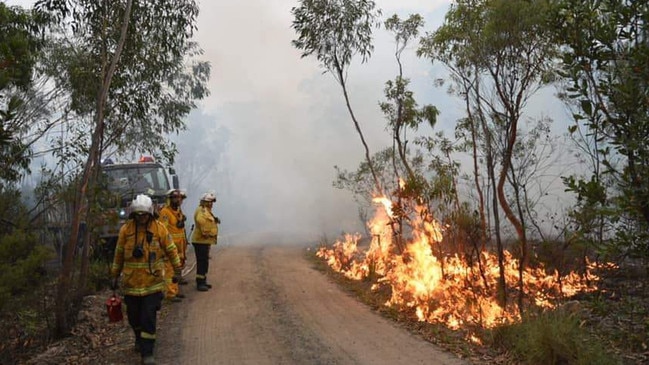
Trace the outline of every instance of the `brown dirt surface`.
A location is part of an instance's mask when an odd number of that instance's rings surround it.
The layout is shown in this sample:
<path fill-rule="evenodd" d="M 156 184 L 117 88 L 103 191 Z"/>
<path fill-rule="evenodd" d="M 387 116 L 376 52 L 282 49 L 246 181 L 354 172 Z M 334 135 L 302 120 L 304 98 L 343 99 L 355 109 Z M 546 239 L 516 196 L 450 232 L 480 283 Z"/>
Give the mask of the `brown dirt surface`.
<path fill-rule="evenodd" d="M 306 245 L 274 244 L 273 239 L 257 245 L 257 240 L 239 239 L 234 245 L 223 239 L 212 253 L 208 280 L 214 286 L 209 292 L 198 292 L 192 284 L 194 274 L 187 275 L 190 283 L 180 289 L 188 296 L 181 303 L 166 303 L 159 315 L 156 351 L 156 359 L 158 364 L 372 364 L 468 364 L 468 361 L 440 348 L 396 323 L 385 318 L 344 291 L 325 275 L 314 268 L 314 264 L 308 258 Z M 52 345 L 44 352 L 30 359 L 26 364 L 138 364 L 140 359 L 132 350 L 133 337 L 126 321 L 109 325 L 104 304 L 110 293 L 106 292 L 86 298 L 79 323 L 75 329 L 76 335 Z"/>
<path fill-rule="evenodd" d="M 413 313 L 399 312 L 383 305 L 389 295 L 382 288 L 370 290 L 371 282 L 351 281 L 336 273 L 314 255 L 315 245 L 284 244 L 287 240 L 265 236 L 256 238 L 223 239 L 212 253 L 209 281 L 215 286 L 208 292 L 197 292 L 192 282 L 181 289 L 188 296 L 182 303 L 166 303 L 159 314 L 156 356 L 159 364 L 430 364 L 515 364 L 508 354 L 470 343 L 465 333 L 417 321 Z M 57 364 L 82 365 L 89 364 L 112 365 L 139 363 L 139 357 L 132 349 L 133 337 L 126 321 L 109 324 L 104 303 L 111 295 L 107 290 L 85 298 L 72 336 L 51 344 L 44 350 L 32 344 L 21 357 L 28 360 L 6 362 L 0 356 L 0 364 L 38 365 Z M 609 346 L 628 364 L 645 364 L 649 358 L 645 338 L 647 285 L 636 276 L 608 279 L 599 294 L 600 299 L 581 302 L 572 301 L 583 315 L 583 323 L 596 333 L 607 334 Z M 26 341 L 23 336 L 16 336 L 10 331 L 7 346 L 17 345 L 17 341 Z M 194 273 L 185 269 L 186 279 L 193 282 Z M 193 268 L 193 260 L 189 260 L 188 269 Z"/>

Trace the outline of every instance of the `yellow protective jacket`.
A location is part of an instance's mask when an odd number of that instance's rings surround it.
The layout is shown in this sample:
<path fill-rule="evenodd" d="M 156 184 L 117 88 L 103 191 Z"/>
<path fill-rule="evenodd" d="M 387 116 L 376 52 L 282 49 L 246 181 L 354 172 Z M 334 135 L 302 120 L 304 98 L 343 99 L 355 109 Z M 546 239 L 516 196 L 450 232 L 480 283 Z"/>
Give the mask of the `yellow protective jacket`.
<path fill-rule="evenodd" d="M 191 239 L 192 243 L 203 244 L 217 244 L 218 229 L 218 225 L 214 216 L 209 208 L 200 206 L 196 210 L 194 214 L 195 227 Z"/>
<path fill-rule="evenodd" d="M 121 286 L 124 295 L 143 296 L 164 291 L 165 287 L 163 274 L 164 268 L 164 259 L 167 255 L 174 268 L 179 271 L 181 267 L 180 259 L 175 245 L 169 233 L 163 224 L 157 220 L 152 218 L 147 227 L 139 226 L 136 233 L 136 225 L 134 220 L 129 219 L 120 229 L 113 262 L 111 268 L 111 275 L 116 278 L 122 273 Z M 143 256 L 139 258 L 134 257 L 133 253 L 136 246 L 136 236 L 138 244 L 142 246 Z M 151 241 L 147 241 L 147 231 L 151 233 Z"/>
<path fill-rule="evenodd" d="M 184 249 L 187 246 L 185 228 L 180 228 L 177 226 L 179 222 L 184 222 L 186 218 L 181 209 L 174 210 L 171 206 L 167 205 L 159 211 L 159 219 L 161 223 L 163 223 L 171 235 L 172 239 L 175 244 L 182 262 L 185 258 L 185 254 Z"/>

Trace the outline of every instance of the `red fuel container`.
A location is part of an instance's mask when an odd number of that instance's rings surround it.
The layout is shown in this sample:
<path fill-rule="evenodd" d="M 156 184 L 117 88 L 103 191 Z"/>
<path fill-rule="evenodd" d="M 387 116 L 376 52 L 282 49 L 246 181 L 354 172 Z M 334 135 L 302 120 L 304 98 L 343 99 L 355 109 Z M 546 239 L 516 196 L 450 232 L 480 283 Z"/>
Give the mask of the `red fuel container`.
<path fill-rule="evenodd" d="M 123 320 L 122 305 L 122 301 L 115 293 L 109 298 L 107 299 L 106 304 L 107 311 L 110 323 L 118 322 Z"/>

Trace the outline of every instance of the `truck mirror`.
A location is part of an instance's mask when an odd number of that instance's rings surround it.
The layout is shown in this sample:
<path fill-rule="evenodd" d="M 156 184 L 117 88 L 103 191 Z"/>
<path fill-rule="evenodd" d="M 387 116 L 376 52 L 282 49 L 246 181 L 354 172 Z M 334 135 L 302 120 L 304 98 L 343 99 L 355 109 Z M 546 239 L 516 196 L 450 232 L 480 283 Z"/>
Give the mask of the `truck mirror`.
<path fill-rule="evenodd" d="M 174 190 L 175 189 L 179 189 L 179 180 L 177 175 L 173 175 L 172 178 L 172 182 Z"/>

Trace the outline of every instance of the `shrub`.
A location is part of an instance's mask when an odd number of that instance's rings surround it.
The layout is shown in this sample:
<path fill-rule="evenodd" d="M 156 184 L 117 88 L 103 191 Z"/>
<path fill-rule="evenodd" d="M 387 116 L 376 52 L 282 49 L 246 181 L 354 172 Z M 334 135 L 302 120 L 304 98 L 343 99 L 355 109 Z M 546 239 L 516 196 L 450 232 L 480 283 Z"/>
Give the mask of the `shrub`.
<path fill-rule="evenodd" d="M 112 262 L 107 262 L 101 259 L 97 259 L 90 262 L 90 267 L 88 281 L 88 289 L 91 291 L 101 291 L 102 289 L 110 287 L 111 281 L 109 273 L 109 267 Z"/>
<path fill-rule="evenodd" d="M 28 233 L 20 229 L 13 230 L 13 232 L 0 236 L 0 311 L 4 310 L 7 304 L 13 296 L 19 295 L 25 293 L 33 292 L 35 288 L 42 286 L 45 275 L 44 264 L 48 260 L 54 255 L 50 248 L 40 245 L 35 235 Z"/>
<path fill-rule="evenodd" d="M 602 365 L 621 364 L 620 360 L 604 351 L 604 345 L 597 339 L 580 326 L 580 321 L 578 316 L 565 310 L 543 312 L 534 316 L 527 317 L 519 323 L 494 329 L 492 333 L 494 345 L 499 347 L 512 354 L 525 365 Z"/>

